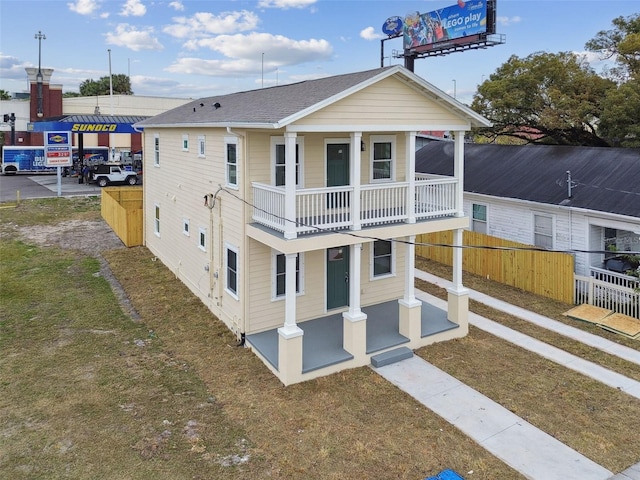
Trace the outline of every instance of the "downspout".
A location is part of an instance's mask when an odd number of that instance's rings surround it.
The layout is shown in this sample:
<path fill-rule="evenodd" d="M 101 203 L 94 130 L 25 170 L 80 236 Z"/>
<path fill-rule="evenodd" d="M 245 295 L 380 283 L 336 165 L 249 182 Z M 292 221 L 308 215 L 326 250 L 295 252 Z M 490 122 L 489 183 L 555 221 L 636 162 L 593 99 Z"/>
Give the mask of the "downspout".
<path fill-rule="evenodd" d="M 246 217 L 246 204 L 243 203 L 242 208 L 243 213 L 242 217 L 243 225 L 242 248 L 243 274 L 242 276 L 244 301 L 243 302 L 241 325 L 239 325 L 240 331 L 240 336 L 241 344 L 244 344 L 244 340 L 246 331 L 246 322 L 248 311 L 248 276 L 243 265 L 248 265 L 246 242 L 246 229 L 244 225 Z M 248 171 L 248 161 L 243 162 L 242 176 L 240 176 L 240 172 L 236 172 L 237 177 L 241 179 L 241 192 L 243 199 L 247 200 L 247 179 L 249 178 Z M 246 135 L 233 131 L 231 127 L 227 125 L 226 130 L 228 134 L 238 137 L 242 139 L 242 146 L 243 158 L 247 158 L 247 152 Z M 241 160 L 237 157 L 238 167 Z"/>

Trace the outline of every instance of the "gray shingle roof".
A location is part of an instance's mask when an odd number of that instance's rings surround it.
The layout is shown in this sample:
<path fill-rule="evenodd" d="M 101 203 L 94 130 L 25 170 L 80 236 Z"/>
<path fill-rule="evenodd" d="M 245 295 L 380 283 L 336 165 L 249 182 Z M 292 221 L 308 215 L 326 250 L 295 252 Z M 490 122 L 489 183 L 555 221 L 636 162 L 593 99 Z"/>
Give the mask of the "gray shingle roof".
<path fill-rule="evenodd" d="M 499 197 L 519 199 L 548 204 L 587 209 L 635 217 L 640 217 L 640 149 L 530 145 L 526 146 L 512 146 L 465 144 L 465 191 Z M 416 172 L 453 175 L 453 142 L 432 142 L 416 152 Z M 576 185 L 572 190 L 572 197 L 568 199 L 567 171 L 571 172 L 572 182 Z"/>
<path fill-rule="evenodd" d="M 391 67 L 386 67 L 366 71 L 329 77 L 289 84 L 199 99 L 155 116 L 150 119 L 140 122 L 139 126 L 182 124 L 234 124 L 273 124 L 373 78 Z M 218 108 L 213 107 L 217 102 L 221 106 Z"/>

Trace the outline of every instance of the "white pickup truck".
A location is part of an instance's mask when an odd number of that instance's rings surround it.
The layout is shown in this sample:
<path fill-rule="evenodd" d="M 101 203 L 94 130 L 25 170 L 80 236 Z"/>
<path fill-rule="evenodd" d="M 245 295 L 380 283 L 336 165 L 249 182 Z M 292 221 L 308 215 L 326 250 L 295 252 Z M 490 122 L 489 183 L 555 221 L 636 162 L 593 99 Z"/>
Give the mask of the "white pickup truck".
<path fill-rule="evenodd" d="M 127 171 L 123 165 L 103 164 L 95 167 L 92 171 L 92 180 L 101 187 L 104 187 L 110 184 L 117 183 L 125 183 L 129 185 L 136 185 L 138 182 L 138 178 L 136 172 L 128 170 Z"/>

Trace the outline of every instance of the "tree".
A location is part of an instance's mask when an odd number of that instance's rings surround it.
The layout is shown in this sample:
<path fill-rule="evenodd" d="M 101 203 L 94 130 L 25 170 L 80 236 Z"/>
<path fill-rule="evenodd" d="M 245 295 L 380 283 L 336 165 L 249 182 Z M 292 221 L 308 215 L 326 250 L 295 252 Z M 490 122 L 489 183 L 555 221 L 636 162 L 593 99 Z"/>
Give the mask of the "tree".
<path fill-rule="evenodd" d="M 622 17 L 615 18 L 612 22 L 615 28 L 611 30 L 603 31 L 598 32 L 595 37 L 586 43 L 585 47 L 587 50 L 600 52 L 603 58 L 614 58 L 618 66 L 610 70 L 610 75 L 617 80 L 624 81 L 635 75 L 640 75 L 640 14 L 635 14 L 626 18 Z"/>
<path fill-rule="evenodd" d="M 600 118 L 599 131 L 602 136 L 608 138 L 611 144 L 624 147 L 640 147 L 640 74 L 638 78 L 634 77 L 629 81 L 607 92 L 607 94 L 602 103 L 603 111 Z"/>
<path fill-rule="evenodd" d="M 493 129 L 477 132 L 493 141 L 506 137 L 516 139 L 523 143 L 539 143 L 567 145 L 608 146 L 608 142 L 598 134 L 597 126 L 602 112 L 602 103 L 608 91 L 615 88 L 615 83 L 599 76 L 578 56 L 569 52 L 552 53 L 536 52 L 522 59 L 514 55 L 482 84 L 475 95 L 471 107 L 494 123 Z"/>
<path fill-rule="evenodd" d="M 11 98 L 10 93 L 3 89 L 0 89 L 0 100 L 10 100 Z"/>
<path fill-rule="evenodd" d="M 79 87 L 80 95 L 83 96 L 110 95 L 110 76 L 105 76 L 96 81 L 92 79 L 88 79 L 82 82 Z M 111 81 L 114 94 L 129 95 L 133 95 L 131 88 L 130 80 L 129 76 L 122 74 L 111 75 Z"/>

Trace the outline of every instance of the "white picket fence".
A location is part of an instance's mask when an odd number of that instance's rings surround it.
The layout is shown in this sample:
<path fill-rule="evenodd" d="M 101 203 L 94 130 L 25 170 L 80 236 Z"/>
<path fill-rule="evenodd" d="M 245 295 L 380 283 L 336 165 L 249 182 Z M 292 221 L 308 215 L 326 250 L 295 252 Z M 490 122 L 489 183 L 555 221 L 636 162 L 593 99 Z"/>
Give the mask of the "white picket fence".
<path fill-rule="evenodd" d="M 631 317 L 640 319 L 640 280 L 634 277 L 592 267 L 590 277 L 575 275 L 575 287 L 574 304 L 585 303 L 614 311 Z"/>

